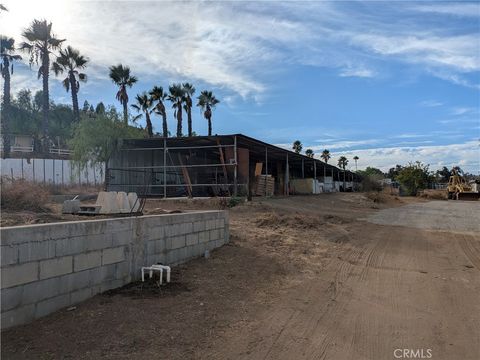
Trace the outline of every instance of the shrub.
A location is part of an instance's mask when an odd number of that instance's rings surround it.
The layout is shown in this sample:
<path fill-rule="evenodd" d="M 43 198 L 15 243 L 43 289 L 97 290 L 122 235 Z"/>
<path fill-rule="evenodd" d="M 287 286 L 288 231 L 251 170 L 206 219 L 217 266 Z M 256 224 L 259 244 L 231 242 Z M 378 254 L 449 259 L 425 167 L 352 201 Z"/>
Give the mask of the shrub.
<path fill-rule="evenodd" d="M 376 191 L 378 192 L 382 190 L 382 186 L 381 182 L 383 178 L 383 176 L 379 175 L 364 175 L 360 184 L 361 190 L 365 192 Z"/>
<path fill-rule="evenodd" d="M 25 180 L 13 180 L 5 178 L 1 178 L 1 206 L 2 210 L 26 210 L 40 212 L 47 210 L 46 204 L 50 201 L 50 193 L 45 187 Z"/>

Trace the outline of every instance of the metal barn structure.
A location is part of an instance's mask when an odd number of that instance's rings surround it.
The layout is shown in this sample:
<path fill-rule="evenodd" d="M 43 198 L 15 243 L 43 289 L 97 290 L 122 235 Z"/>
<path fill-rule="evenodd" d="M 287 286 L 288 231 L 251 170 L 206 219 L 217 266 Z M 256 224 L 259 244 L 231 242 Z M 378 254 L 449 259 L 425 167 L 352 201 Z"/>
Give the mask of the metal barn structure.
<path fill-rule="evenodd" d="M 158 137 L 145 139 L 121 139 L 116 150 L 106 164 L 106 190 L 113 191 L 136 192 L 140 196 L 171 197 L 187 196 L 191 197 L 210 196 L 234 196 L 261 195 L 263 191 L 259 193 L 258 186 L 262 179 L 265 179 L 264 195 L 289 195 L 292 191 L 290 182 L 295 179 L 305 179 L 324 180 L 330 178 L 333 184 L 340 183 L 336 190 L 352 190 L 359 178 L 354 172 L 344 171 L 332 165 L 261 141 L 241 134 L 171 138 Z M 267 184 L 271 184 L 271 189 L 267 190 Z M 342 188 L 348 183 L 349 187 Z"/>

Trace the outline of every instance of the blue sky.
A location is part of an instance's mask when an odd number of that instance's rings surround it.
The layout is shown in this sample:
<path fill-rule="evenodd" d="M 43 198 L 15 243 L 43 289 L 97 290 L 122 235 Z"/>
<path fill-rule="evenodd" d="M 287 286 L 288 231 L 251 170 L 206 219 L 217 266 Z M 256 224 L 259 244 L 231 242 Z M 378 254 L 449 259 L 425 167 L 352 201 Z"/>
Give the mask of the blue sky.
<path fill-rule="evenodd" d="M 45 18 L 53 22 L 54 32 L 90 58 L 89 83 L 83 84 L 78 98 L 95 104 L 99 101 L 119 106 L 115 99 L 115 87 L 108 78 L 108 66 L 119 63 L 130 66 L 139 81 L 130 91 L 130 97 L 155 85 L 167 86 L 173 82 L 191 81 L 198 90 L 211 89 L 221 101 L 213 116 L 214 134 L 243 133 L 287 148 L 297 138 L 317 153 L 327 147 L 334 155 L 359 156 L 359 168 L 374 166 L 384 169 L 418 159 L 434 167 L 459 165 L 478 175 L 480 167 L 480 2 L 323 1 L 319 2 L 135 2 L 4 1 L 10 11 L 0 15 L 0 31 L 21 41 L 21 31 L 34 18 Z M 41 83 L 36 78 L 36 70 L 25 65 L 18 66 L 13 78 L 13 91 L 26 87 L 39 90 Z M 70 103 L 70 97 L 55 79 L 51 81 L 52 97 L 58 102 Z M 194 111 L 194 129 L 200 134 L 206 134 L 207 126 L 199 111 Z M 174 128 L 173 111 L 169 115 L 169 127 Z M 160 120 L 156 118 L 155 130 L 160 131 Z"/>

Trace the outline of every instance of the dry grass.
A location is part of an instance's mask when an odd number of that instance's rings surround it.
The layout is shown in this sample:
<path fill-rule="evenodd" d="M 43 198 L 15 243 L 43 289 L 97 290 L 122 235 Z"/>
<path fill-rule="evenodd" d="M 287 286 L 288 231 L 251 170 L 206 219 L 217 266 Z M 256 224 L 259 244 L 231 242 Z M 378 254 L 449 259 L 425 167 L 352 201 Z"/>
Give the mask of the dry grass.
<path fill-rule="evenodd" d="M 447 192 L 448 191 L 444 190 L 427 189 L 422 191 L 417 195 L 423 198 L 434 200 L 446 200 L 447 198 Z"/>
<path fill-rule="evenodd" d="M 25 210 L 39 212 L 48 211 L 47 204 L 50 200 L 50 193 L 48 189 L 40 185 L 24 180 L 14 180 L 3 178 L 1 180 L 1 206 L 2 210 Z"/>

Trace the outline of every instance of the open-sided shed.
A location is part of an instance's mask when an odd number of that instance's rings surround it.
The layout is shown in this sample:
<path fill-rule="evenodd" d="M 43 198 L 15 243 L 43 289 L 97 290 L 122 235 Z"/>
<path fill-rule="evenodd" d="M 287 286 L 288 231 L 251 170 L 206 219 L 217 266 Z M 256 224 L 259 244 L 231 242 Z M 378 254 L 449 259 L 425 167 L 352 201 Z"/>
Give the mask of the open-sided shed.
<path fill-rule="evenodd" d="M 124 139 L 119 142 L 117 150 L 113 153 L 106 166 L 106 186 L 109 191 L 137 192 L 140 196 L 158 196 L 163 197 L 192 196 L 239 195 L 258 194 L 258 184 L 265 174 L 273 186 L 273 195 L 287 195 L 292 191 L 291 180 L 298 179 L 311 179 L 323 181 L 325 177 L 341 184 L 336 188 L 345 189 L 353 188 L 359 177 L 354 173 L 343 170 L 319 160 L 281 148 L 241 134 L 225 135 L 169 138 L 158 137 L 143 139 Z"/>

